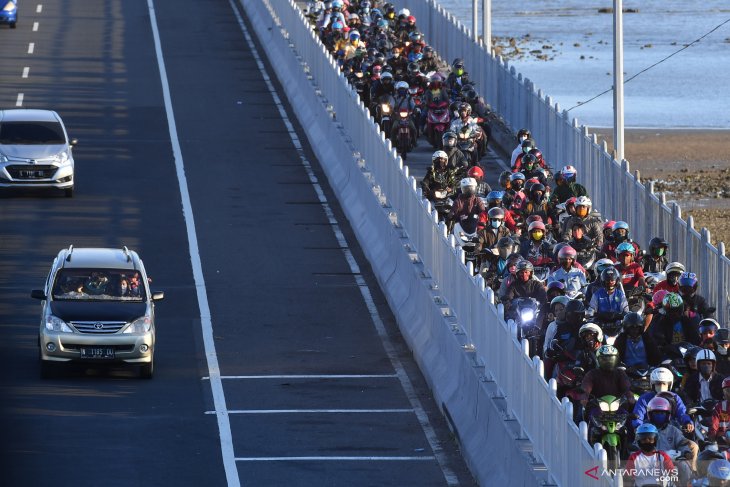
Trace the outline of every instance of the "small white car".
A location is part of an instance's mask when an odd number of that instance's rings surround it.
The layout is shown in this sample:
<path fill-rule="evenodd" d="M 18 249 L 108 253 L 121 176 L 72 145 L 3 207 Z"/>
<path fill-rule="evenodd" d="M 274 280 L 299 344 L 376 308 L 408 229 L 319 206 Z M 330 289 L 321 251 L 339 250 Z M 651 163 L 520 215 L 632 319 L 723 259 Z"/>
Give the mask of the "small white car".
<path fill-rule="evenodd" d="M 31 109 L 0 110 L 0 188 L 55 188 L 63 190 L 67 197 L 72 197 L 74 190 L 74 164 L 72 149 L 77 143 L 77 139 L 69 139 L 61 118 L 55 111 Z"/>

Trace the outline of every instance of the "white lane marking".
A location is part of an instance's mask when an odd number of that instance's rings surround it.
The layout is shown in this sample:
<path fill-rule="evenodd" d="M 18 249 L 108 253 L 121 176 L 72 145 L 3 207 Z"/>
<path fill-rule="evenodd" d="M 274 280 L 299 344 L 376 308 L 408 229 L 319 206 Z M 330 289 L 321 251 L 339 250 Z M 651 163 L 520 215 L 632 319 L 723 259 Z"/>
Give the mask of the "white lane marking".
<path fill-rule="evenodd" d="M 19 93 L 17 97 L 16 106 L 17 107 L 21 107 L 23 103 L 24 95 L 23 93 Z"/>
<path fill-rule="evenodd" d="M 240 487 L 240 481 L 236 465 L 230 425 L 222 383 L 220 376 L 220 370 L 215 345 L 210 311 L 200 255 L 193 213 L 185 172 L 184 163 L 177 134 L 176 125 L 158 28 L 153 0 L 147 0 L 156 54 L 162 85 L 163 96 L 179 186 L 181 195 L 192 269 L 196 287 L 204 345 L 219 433 L 222 457 L 228 487 Z"/>
<path fill-rule="evenodd" d="M 356 457 L 334 456 L 330 457 L 324 456 L 310 456 L 306 457 L 242 457 L 236 458 L 236 461 L 245 462 L 269 462 L 292 461 L 434 461 L 434 456 L 414 456 L 392 457 L 368 456 Z"/>
<path fill-rule="evenodd" d="M 22 74 L 22 78 L 28 78 L 29 72 L 30 67 L 24 67 L 23 70 Z"/>
<path fill-rule="evenodd" d="M 232 376 L 221 376 L 221 379 L 227 380 L 232 379 L 243 379 L 248 380 L 269 379 L 273 380 L 278 379 L 358 379 L 381 378 L 397 378 L 397 374 L 384 374 L 380 375 L 254 375 Z M 209 380 L 209 377 L 203 377 L 202 380 Z"/>
<path fill-rule="evenodd" d="M 286 410 L 228 410 L 228 414 L 249 414 L 253 415 L 258 414 L 389 414 L 412 413 L 414 409 L 288 409 Z M 206 411 L 205 414 L 215 414 L 215 411 Z"/>
<path fill-rule="evenodd" d="M 36 9 L 36 13 L 41 13 L 43 8 L 43 5 L 42 4 L 38 4 Z"/>
<path fill-rule="evenodd" d="M 39 22 L 34 22 L 33 24 L 32 31 L 34 32 L 38 31 L 39 26 Z"/>
<path fill-rule="evenodd" d="M 28 54 L 33 54 L 34 50 L 34 43 L 29 43 L 28 50 Z"/>
<path fill-rule="evenodd" d="M 304 149 L 266 70 L 257 49 L 233 0 L 229 1 L 263 78 L 286 127 L 293 144 L 297 150 L 301 161 L 316 192 L 341 248 L 357 283 L 379 337 L 421 426 L 448 485 L 453 486 L 459 485 L 458 478 L 448 465 L 446 455 L 444 454 L 437 436 L 425 412 L 409 378 L 388 335 L 368 287 L 352 254 L 345 238 L 321 188 L 309 162 L 304 153 Z"/>

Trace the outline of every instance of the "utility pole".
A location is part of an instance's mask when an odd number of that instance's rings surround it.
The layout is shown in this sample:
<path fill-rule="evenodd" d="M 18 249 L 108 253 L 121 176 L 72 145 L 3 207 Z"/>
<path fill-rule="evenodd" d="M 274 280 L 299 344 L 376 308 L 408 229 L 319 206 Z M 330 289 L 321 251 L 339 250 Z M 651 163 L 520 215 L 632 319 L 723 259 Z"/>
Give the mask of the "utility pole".
<path fill-rule="evenodd" d="M 491 11 L 491 0 L 482 0 L 482 30 L 484 46 L 487 52 L 487 53 L 491 54 L 492 50 L 492 38 Z"/>
<path fill-rule="evenodd" d="M 614 88 L 613 92 L 614 124 L 614 158 L 620 162 L 624 159 L 624 110 L 623 53 L 623 30 L 622 7 L 622 0 L 614 0 Z"/>
<path fill-rule="evenodd" d="M 472 20 L 472 36 L 474 41 L 478 43 L 478 32 L 477 30 L 478 24 L 477 20 L 478 16 L 478 0 L 472 0 L 472 7 L 473 11 Z"/>

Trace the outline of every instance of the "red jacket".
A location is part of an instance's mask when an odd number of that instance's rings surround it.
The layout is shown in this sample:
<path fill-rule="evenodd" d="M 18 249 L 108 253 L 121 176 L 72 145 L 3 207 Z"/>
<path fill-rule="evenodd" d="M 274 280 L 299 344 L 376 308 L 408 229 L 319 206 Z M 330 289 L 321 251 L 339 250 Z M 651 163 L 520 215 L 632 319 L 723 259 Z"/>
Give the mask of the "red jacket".
<path fill-rule="evenodd" d="M 655 470 L 663 470 L 663 473 L 673 471 L 675 467 L 669 455 L 663 451 L 656 451 L 652 454 L 646 455 L 641 451 L 637 451 L 630 455 L 626 465 L 626 471 L 629 476 L 634 476 L 631 470 L 636 470 L 645 472 Z M 647 481 L 652 485 L 656 483 L 655 478 L 645 475 L 641 477 L 635 477 L 637 481 L 640 479 Z M 645 461 L 649 460 L 653 465 L 647 465 Z"/>
<path fill-rule="evenodd" d="M 726 431 L 730 430 L 730 401 L 724 400 L 717 403 L 713 409 L 712 420 L 708 435 L 710 439 L 714 439 L 718 436 L 724 435 Z"/>
<path fill-rule="evenodd" d="M 633 262 L 624 268 L 623 266 L 617 266 L 617 269 L 621 275 L 624 288 L 628 288 L 637 287 L 639 284 L 639 280 L 644 278 L 644 274 L 641 265 L 635 262 Z"/>

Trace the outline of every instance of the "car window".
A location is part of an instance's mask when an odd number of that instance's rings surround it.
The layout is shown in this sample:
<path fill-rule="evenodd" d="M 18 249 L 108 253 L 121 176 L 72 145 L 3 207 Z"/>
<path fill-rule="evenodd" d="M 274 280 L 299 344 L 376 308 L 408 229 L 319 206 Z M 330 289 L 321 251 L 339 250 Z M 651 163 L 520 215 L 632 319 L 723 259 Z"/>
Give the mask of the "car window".
<path fill-rule="evenodd" d="M 0 125 L 0 144 L 13 145 L 39 145 L 66 144 L 64 132 L 60 123 L 56 122 L 5 122 Z"/>
<path fill-rule="evenodd" d="M 105 300 L 139 302 L 145 300 L 145 290 L 140 272 L 121 269 L 61 269 L 57 274 L 53 288 L 52 297 L 56 300 Z"/>

